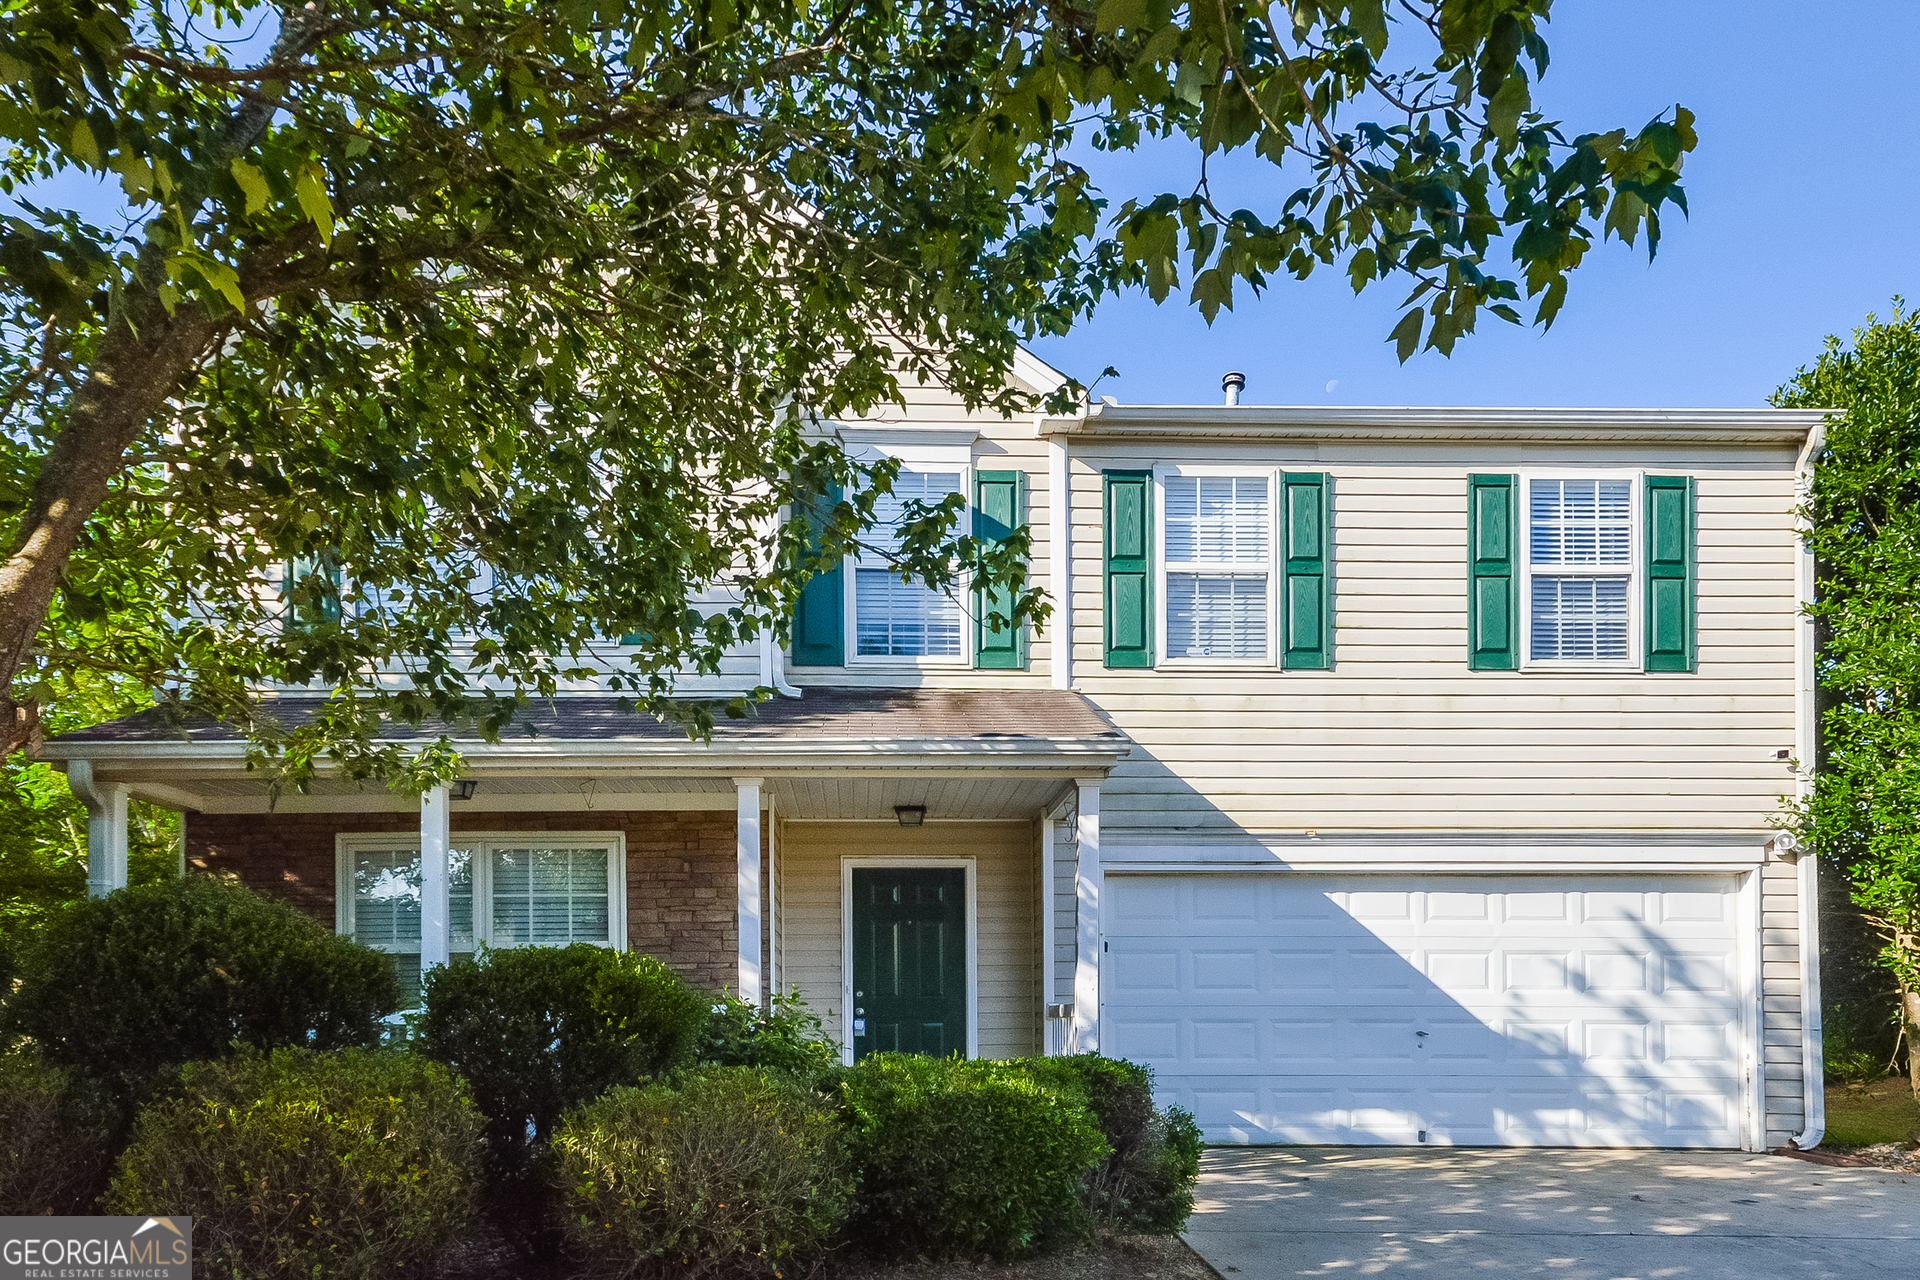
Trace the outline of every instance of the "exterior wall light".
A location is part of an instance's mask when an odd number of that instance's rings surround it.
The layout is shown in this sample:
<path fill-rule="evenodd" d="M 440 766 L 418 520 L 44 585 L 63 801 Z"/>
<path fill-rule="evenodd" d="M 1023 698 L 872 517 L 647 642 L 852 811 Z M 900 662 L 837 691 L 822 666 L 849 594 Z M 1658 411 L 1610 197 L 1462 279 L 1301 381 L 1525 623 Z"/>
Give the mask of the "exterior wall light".
<path fill-rule="evenodd" d="M 924 825 L 926 814 L 926 805 L 894 805 L 894 811 L 901 826 L 906 827 L 919 827 Z"/>
<path fill-rule="evenodd" d="M 474 796 L 479 782 L 474 779 L 461 779 L 450 784 L 450 799 L 461 801 L 471 800 Z"/>

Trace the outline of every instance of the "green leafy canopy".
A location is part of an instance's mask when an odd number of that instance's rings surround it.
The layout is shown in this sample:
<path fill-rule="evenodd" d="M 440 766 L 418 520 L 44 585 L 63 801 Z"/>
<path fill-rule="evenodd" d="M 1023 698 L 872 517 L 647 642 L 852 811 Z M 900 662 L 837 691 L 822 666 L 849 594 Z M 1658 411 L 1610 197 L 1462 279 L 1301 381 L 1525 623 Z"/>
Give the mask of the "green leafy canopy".
<path fill-rule="evenodd" d="M 507 728 L 522 703 L 593 675 L 606 637 L 639 637 L 614 686 L 705 728 L 716 709 L 670 702 L 673 671 L 714 671 L 728 646 L 785 626 L 803 580 L 859 542 L 892 470 L 851 461 L 822 427 L 899 404 L 904 384 L 936 380 L 990 413 L 1040 407 L 1007 377 L 1018 338 L 1062 332 L 1114 290 L 1186 295 L 1210 319 L 1245 289 L 1335 266 L 1359 288 L 1397 276 L 1410 286 L 1396 347 L 1449 351 L 1482 312 L 1550 324 L 1588 247 L 1609 235 L 1654 246 L 1694 132 L 1682 107 L 1636 131 L 1568 132 L 1536 108 L 1549 0 L 1412 0 L 1278 6 L 1126 0 L 1067 7 L 965 0 L 900 5 L 831 0 L 324 0 L 280 7 L 219 0 L 9 0 L 0 11 L 0 185 L 20 207 L 0 225 L 2 511 L 16 524 L 0 576 L 0 718 L 16 747 L 80 671 L 160 690 L 163 701 L 249 718 L 247 691 L 270 682 L 335 692 L 323 720 L 292 733 L 252 718 L 261 755 L 298 784 L 329 751 L 353 774 L 422 778 L 458 767 L 446 742 L 417 760 L 375 741 L 383 717 Z M 934 586 L 990 585 L 1010 624 L 1044 621 L 1050 603 L 1025 581 L 1026 536 L 991 544 L 964 536 L 959 498 L 912 510 L 897 568 Z M 1125 150 L 1148 138 L 1185 139 L 1196 160 L 1194 187 L 1110 203 L 1071 156 L 1076 139 Z M 1243 148 L 1299 178 L 1278 209 L 1226 211 L 1213 203 L 1207 161 Z M 123 199 L 111 218 L 52 194 L 91 176 Z"/>
<path fill-rule="evenodd" d="M 1846 873 L 1854 900 L 1885 943 L 1880 959 L 1898 980 L 1913 1009 L 1920 1012 L 1920 634 L 1914 623 L 1920 612 L 1920 317 L 1897 300 L 1892 316 L 1857 329 L 1850 347 L 1831 337 L 1823 354 L 1775 394 L 1776 406 L 1834 408 L 1803 510 L 1817 569 L 1817 603 L 1811 607 L 1820 631 L 1821 751 L 1811 795 L 1798 807 L 1797 822 L 1815 852 Z"/>

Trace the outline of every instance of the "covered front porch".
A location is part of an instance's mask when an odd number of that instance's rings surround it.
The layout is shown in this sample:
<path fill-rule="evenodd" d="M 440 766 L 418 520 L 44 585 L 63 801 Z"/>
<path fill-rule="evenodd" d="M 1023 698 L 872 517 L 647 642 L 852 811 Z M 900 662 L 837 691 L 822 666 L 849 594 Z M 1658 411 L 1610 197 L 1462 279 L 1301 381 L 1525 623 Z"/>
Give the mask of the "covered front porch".
<path fill-rule="evenodd" d="M 530 710 L 523 728 L 498 743 L 460 742 L 469 767 L 460 779 L 416 797 L 322 776 L 308 792 L 271 801 L 266 781 L 244 770 L 244 743 L 223 725 L 170 726 L 151 713 L 67 735 L 47 746 L 90 809 L 90 884 L 95 893 L 125 884 L 125 801 L 134 795 L 184 812 L 184 863 L 279 895 L 418 972 L 478 947 L 587 941 L 653 953 L 702 986 L 731 989 L 753 1003 L 796 989 L 852 1055 L 884 1047 L 1001 1057 L 1099 1047 L 1100 786 L 1128 743 L 1076 694 L 1052 690 L 819 689 L 763 705 L 754 719 L 723 722 L 703 744 L 603 698 L 570 698 Z M 312 707 L 286 698 L 275 714 L 298 717 Z"/>

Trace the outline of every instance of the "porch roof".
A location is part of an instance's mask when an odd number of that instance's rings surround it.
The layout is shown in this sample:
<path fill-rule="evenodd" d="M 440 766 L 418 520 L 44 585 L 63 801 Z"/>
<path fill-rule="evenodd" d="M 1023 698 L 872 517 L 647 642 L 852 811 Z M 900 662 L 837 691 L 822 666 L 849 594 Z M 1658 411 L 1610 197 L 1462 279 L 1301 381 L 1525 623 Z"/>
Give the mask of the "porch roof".
<path fill-rule="evenodd" d="M 713 731 L 713 741 L 785 740 L 888 741 L 1023 739 L 1108 741 L 1124 745 L 1125 738 L 1080 694 L 1054 689 L 942 689 L 815 686 L 798 698 L 780 697 L 752 707 L 744 719 L 720 718 Z M 503 746 L 519 739 L 582 742 L 665 742 L 682 748 L 694 746 L 682 730 L 614 697 L 562 696 L 524 706 L 501 737 Z M 246 735 L 231 724 L 203 717 L 178 722 L 156 708 L 51 738 L 43 754 L 54 760 L 94 755 L 94 744 L 241 743 Z M 263 700 L 261 712 L 290 729 L 312 718 L 326 699 L 294 696 Z M 382 729 L 381 738 L 401 741 L 434 738 L 450 729 L 455 741 L 480 742 L 479 734 L 455 726 L 391 724 Z"/>
<path fill-rule="evenodd" d="M 527 708 L 493 744 L 460 727 L 389 725 L 382 736 L 392 741 L 427 741 L 445 731 L 460 745 L 469 776 L 482 782 L 473 809 L 732 808 L 735 777 L 760 777 L 788 815 L 829 817 L 891 814 L 892 803 L 922 803 L 976 817 L 1009 816 L 1053 803 L 1077 777 L 1102 777 L 1130 750 L 1130 741 L 1078 693 L 1044 688 L 981 690 L 811 687 L 800 699 L 783 698 L 761 704 L 745 719 L 719 721 L 710 741 L 692 741 L 681 729 L 608 697 L 560 697 Z M 414 799 L 322 771 L 302 794 L 273 797 L 269 779 L 246 769 L 246 735 L 231 725 L 207 719 L 178 723 L 156 710 L 52 738 L 42 755 L 65 766 L 85 765 L 95 783 L 125 783 L 133 795 L 172 807 L 211 812 L 389 811 L 411 808 Z M 289 728 L 312 716 L 323 699 L 284 696 L 262 703 L 262 711 Z"/>

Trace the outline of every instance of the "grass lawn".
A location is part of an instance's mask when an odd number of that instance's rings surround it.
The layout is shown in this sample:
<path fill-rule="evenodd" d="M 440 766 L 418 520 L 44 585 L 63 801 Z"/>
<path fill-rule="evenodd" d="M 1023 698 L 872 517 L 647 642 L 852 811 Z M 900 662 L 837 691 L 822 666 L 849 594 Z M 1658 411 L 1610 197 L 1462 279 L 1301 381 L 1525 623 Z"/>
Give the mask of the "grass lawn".
<path fill-rule="evenodd" d="M 1920 1135 L 1920 1103 L 1915 1102 L 1906 1078 L 1893 1077 L 1865 1086 L 1831 1086 L 1826 1089 L 1827 1125 L 1826 1145 L 1840 1148 L 1869 1146 L 1886 1143 L 1908 1144 Z"/>

